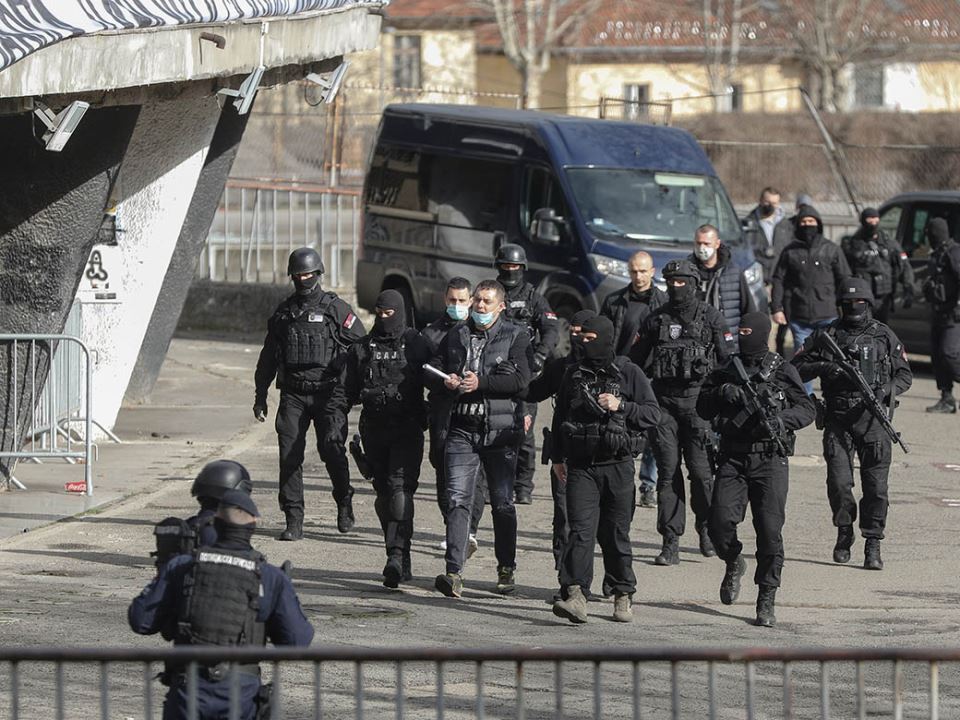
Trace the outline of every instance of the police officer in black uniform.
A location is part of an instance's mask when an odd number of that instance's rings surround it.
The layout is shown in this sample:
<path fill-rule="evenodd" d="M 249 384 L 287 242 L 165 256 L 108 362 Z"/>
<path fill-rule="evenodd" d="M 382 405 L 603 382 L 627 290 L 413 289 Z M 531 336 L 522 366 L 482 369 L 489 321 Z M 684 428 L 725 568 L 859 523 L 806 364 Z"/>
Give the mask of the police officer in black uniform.
<path fill-rule="evenodd" d="M 239 490 L 228 490 L 221 500 L 214 522 L 217 539 L 215 544 L 174 558 L 160 568 L 157 576 L 128 607 L 128 622 L 133 632 L 146 635 L 159 633 L 175 645 L 231 646 L 264 645 L 268 639 L 276 645 L 309 646 L 314 630 L 304 615 L 290 580 L 282 570 L 268 563 L 250 544 L 258 514 L 256 506 L 249 495 Z M 225 662 L 199 667 L 196 700 L 198 720 L 218 720 L 230 714 L 230 673 Z M 262 706 L 269 699 L 260 681 L 260 670 L 257 664 L 238 665 L 239 719 L 246 720 L 267 716 Z M 169 687 L 163 707 L 163 720 L 185 720 L 188 716 L 188 685 L 185 667 L 167 666 L 161 680 Z"/>
<path fill-rule="evenodd" d="M 347 354 L 344 390 L 348 406 L 362 405 L 359 430 L 366 456 L 373 473 L 373 483 L 376 493 L 375 508 L 383 530 L 387 559 L 383 572 L 385 587 L 394 588 L 412 578 L 410 552 L 414 513 L 414 494 L 418 486 L 427 418 L 423 395 L 422 364 L 430 358 L 427 344 L 416 330 L 407 326 L 404 298 L 393 289 L 383 291 L 376 300 L 374 325 L 371 334 L 351 346 Z"/>
<path fill-rule="evenodd" d="M 365 335 L 365 330 L 349 304 L 319 285 L 324 269 L 320 255 L 312 248 L 300 248 L 291 253 L 287 269 L 297 291 L 278 307 L 268 322 L 268 329 L 255 374 L 256 392 L 253 413 L 263 423 L 267 414 L 267 393 L 274 376 L 281 393 L 275 424 L 279 442 L 279 504 L 286 517 L 286 528 L 280 535 L 280 540 L 299 540 L 303 537 L 304 499 L 302 470 L 307 434 L 311 424 L 315 426 L 319 453 L 333 484 L 333 495 L 338 507 L 337 526 L 341 533 L 348 532 L 354 525 L 352 494 L 346 450 L 347 425 L 345 407 L 331 402 L 335 385 L 341 381 L 343 358 L 348 346 Z"/>
<path fill-rule="evenodd" d="M 885 324 L 894 305 L 894 298 L 898 285 L 902 288 L 904 309 L 908 309 L 913 301 L 912 269 L 902 248 L 879 227 L 879 212 L 874 208 L 867 207 L 860 214 L 861 225 L 855 233 L 842 241 L 842 248 L 851 270 L 852 275 L 868 281 L 874 296 L 874 318 Z"/>
<path fill-rule="evenodd" d="M 692 508 L 695 515 L 701 553 L 707 558 L 715 554 L 707 529 L 713 484 L 710 454 L 713 446 L 713 433 L 709 424 L 696 413 L 696 405 L 700 387 L 715 367 L 725 362 L 732 351 L 733 337 L 719 311 L 698 299 L 699 272 L 689 260 L 673 260 L 664 267 L 663 275 L 667 282 L 669 301 L 650 314 L 641 327 L 630 357 L 649 375 L 661 409 L 661 418 L 655 435 L 654 448 L 658 469 L 658 532 L 663 536 L 663 548 L 654 561 L 659 565 L 679 564 L 679 537 L 684 534 L 686 519 L 686 498 L 681 463 L 682 458 L 690 475 Z"/>
<path fill-rule="evenodd" d="M 742 555 L 743 546 L 737 536 L 737 525 L 744 520 L 748 500 L 751 508 L 757 541 L 755 582 L 759 587 L 756 625 L 771 627 L 775 624 L 774 605 L 784 559 L 782 532 L 789 481 L 788 457 L 793 454 L 794 432 L 814 422 L 816 411 L 812 399 L 807 395 L 797 370 L 776 353 L 767 351 L 772 319 L 767 314 L 755 312 L 741 316 L 739 328 L 739 357 L 747 379 L 738 373 L 733 360 L 713 373 L 701 389 L 697 405 L 700 416 L 713 422 L 720 435 L 718 463 L 711 505 L 709 531 L 718 555 L 726 564 L 726 572 L 720 587 L 720 601 L 728 606 L 737 600 L 746 563 Z"/>
<path fill-rule="evenodd" d="M 833 554 L 834 562 L 848 563 L 854 538 L 853 522 L 857 520 L 858 510 L 853 493 L 853 453 L 859 458 L 862 495 L 859 510 L 859 527 L 865 541 L 865 569 L 883 569 L 880 546 L 884 533 L 888 507 L 888 482 L 892 445 L 891 439 L 865 404 L 863 398 L 850 378 L 814 333 L 792 361 L 805 382 L 819 376 L 825 405 L 823 449 L 827 467 L 827 493 L 838 535 Z M 880 402 L 888 408 L 912 385 L 912 375 L 903 345 L 890 328 L 872 317 L 871 308 L 874 299 L 868 282 L 859 278 L 848 278 L 841 289 L 841 317 L 823 332 L 828 333 L 860 372 Z"/>
<path fill-rule="evenodd" d="M 539 374 L 555 347 L 559 336 L 559 325 L 557 317 L 546 300 L 524 278 L 527 262 L 525 251 L 519 244 L 504 244 L 496 251 L 495 264 L 498 271 L 498 280 L 506 292 L 504 317 L 529 330 L 533 354 L 532 375 Z M 527 427 L 518 454 L 515 500 L 518 504 L 531 504 L 536 460 L 535 432 L 536 404 L 528 403 L 525 409 Z"/>
<path fill-rule="evenodd" d="M 214 526 L 214 518 L 221 499 L 226 491 L 235 489 L 250 494 L 252 490 L 252 481 L 245 467 L 235 461 L 223 459 L 207 463 L 194 480 L 191 489 L 191 495 L 197 498 L 201 511 L 185 520 L 175 517 L 168 517 L 154 527 L 157 549 L 154 554 L 158 568 L 176 555 L 191 553 L 196 547 L 213 545 L 217 538 Z"/>
<path fill-rule="evenodd" d="M 940 400 L 925 411 L 935 413 L 957 413 L 957 404 L 952 392 L 954 381 L 960 382 L 960 245 L 950 238 L 948 224 L 943 218 L 933 218 L 928 222 L 925 232 L 932 251 L 928 263 L 928 274 L 923 286 L 924 297 L 931 306 L 931 354 L 937 387 L 941 394 Z"/>
<path fill-rule="evenodd" d="M 633 571 L 630 529 L 635 507 L 634 460 L 641 450 L 643 433 L 658 423 L 660 411 L 650 383 L 642 371 L 626 357 L 615 355 L 614 326 L 607 317 L 597 316 L 584 321 L 581 327 L 582 358 L 566 370 L 557 399 L 555 414 L 559 421 L 560 433 L 552 452 L 553 468 L 560 482 L 567 484 L 567 506 L 570 528 L 560 572 L 562 598 L 554 601 L 553 614 L 579 624 L 587 620 L 585 591 L 592 581 L 594 548 L 599 536 L 607 580 L 614 595 L 614 621 L 626 622 L 632 621 L 632 596 L 636 589 L 636 579 Z"/>

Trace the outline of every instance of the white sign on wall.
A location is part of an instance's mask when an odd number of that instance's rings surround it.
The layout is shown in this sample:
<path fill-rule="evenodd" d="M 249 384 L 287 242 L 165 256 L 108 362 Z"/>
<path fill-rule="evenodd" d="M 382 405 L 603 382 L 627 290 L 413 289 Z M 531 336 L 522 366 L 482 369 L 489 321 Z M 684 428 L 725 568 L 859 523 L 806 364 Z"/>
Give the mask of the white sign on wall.
<path fill-rule="evenodd" d="M 78 299 L 85 303 L 94 302 L 119 302 L 119 293 L 121 274 L 122 255 L 119 246 L 101 245 L 95 245 L 92 250 L 82 274 L 78 292 Z"/>

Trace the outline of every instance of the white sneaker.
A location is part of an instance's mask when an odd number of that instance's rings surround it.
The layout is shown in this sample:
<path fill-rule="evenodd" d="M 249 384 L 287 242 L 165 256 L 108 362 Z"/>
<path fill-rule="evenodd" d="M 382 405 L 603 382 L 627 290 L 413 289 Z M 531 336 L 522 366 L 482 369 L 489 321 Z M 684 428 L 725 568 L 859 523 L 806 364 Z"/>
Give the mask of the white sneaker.
<path fill-rule="evenodd" d="M 447 544 L 446 539 L 444 539 L 439 542 L 437 546 L 438 549 L 443 550 L 445 551 L 447 548 Z"/>
<path fill-rule="evenodd" d="M 478 541 L 475 535 L 471 534 L 468 538 L 467 558 L 472 557 L 478 549 L 479 545 Z"/>

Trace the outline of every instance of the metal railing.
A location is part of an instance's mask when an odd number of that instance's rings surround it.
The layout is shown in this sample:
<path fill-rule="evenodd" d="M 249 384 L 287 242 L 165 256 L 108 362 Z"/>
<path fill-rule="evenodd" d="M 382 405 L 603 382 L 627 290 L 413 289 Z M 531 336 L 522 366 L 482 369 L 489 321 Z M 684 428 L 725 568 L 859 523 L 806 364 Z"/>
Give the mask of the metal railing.
<path fill-rule="evenodd" d="M 84 464 L 84 493 L 91 497 L 93 493 L 93 467 L 95 448 L 92 438 L 92 369 L 89 350 L 81 339 L 68 334 L 0 334 L 0 344 L 8 348 L 7 366 L 10 374 L 7 385 L 10 390 L 11 412 L 7 417 L 7 428 L 16 433 L 15 450 L 0 451 L 0 458 L 39 460 L 60 459 L 72 463 L 81 460 Z M 11 473 L 6 479 L 9 484 L 25 490 L 24 485 Z M 82 422 L 82 435 L 77 438 L 71 425 Z M 26 355 L 21 364 L 21 353 Z"/>
<path fill-rule="evenodd" d="M 196 717 L 199 668 L 225 663 L 231 718 L 241 717 L 237 665 L 265 661 L 273 686 L 270 718 L 283 718 L 287 709 L 299 717 L 451 717 L 571 718 L 596 717 L 662 718 L 775 717 L 791 720 L 804 717 L 864 719 L 880 715 L 901 720 L 906 715 L 936 719 L 960 715 L 960 681 L 955 672 L 941 672 L 941 665 L 960 662 L 960 648 L 744 648 L 523 648 L 476 649 L 311 647 L 307 648 L 252 648 L 182 647 L 161 649 L 0 647 L 0 662 L 9 665 L 5 678 L 0 674 L 0 706 L 8 708 L 11 720 L 32 716 L 62 718 L 69 715 L 89 714 L 99 707 L 101 717 L 152 717 L 160 689 L 151 681 L 161 662 L 182 666 L 188 695 L 188 718 Z M 99 665 L 99 684 L 88 665 Z M 303 672 L 302 663 L 312 665 L 312 672 Z"/>
<path fill-rule="evenodd" d="M 360 232 L 359 191 L 354 189 L 331 188 L 293 181 L 230 179 L 227 183 L 198 268 L 199 277 L 216 281 L 288 283 L 286 271 L 288 256 L 294 248 L 306 246 L 316 248 L 325 262 L 325 282 L 330 287 L 342 287 L 353 284 Z"/>

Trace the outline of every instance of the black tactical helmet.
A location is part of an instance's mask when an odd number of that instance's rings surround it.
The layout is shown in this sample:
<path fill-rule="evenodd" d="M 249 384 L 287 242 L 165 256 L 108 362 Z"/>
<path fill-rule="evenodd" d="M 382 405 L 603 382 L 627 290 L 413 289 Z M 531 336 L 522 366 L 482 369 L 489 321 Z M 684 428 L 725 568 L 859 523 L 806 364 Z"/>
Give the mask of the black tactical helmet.
<path fill-rule="evenodd" d="M 509 243 L 501 246 L 497 251 L 495 258 L 494 265 L 498 266 L 502 264 L 519 264 L 526 270 L 527 264 L 527 260 L 524 248 L 517 244 Z"/>
<path fill-rule="evenodd" d="M 875 299 L 872 292 L 870 284 L 867 280 L 856 277 L 851 277 L 844 280 L 840 295 L 841 302 L 855 300 L 863 300 L 869 303 L 872 307 Z"/>
<path fill-rule="evenodd" d="M 191 495 L 198 497 L 208 497 L 220 500 L 227 490 L 236 489 L 250 494 L 253 488 L 251 477 L 244 466 L 232 460 L 216 460 L 205 465 L 196 478 L 191 489 Z"/>
<path fill-rule="evenodd" d="M 667 263 L 662 270 L 662 274 L 665 279 L 669 279 L 675 277 L 682 277 L 691 278 L 695 280 L 699 279 L 699 274 L 695 266 L 689 260 L 683 259 L 678 260 L 673 260 Z"/>
<path fill-rule="evenodd" d="M 295 249 L 289 256 L 287 274 L 291 276 L 301 274 L 313 273 L 324 274 L 324 268 L 322 260 L 318 252 L 312 248 L 306 247 Z"/>

